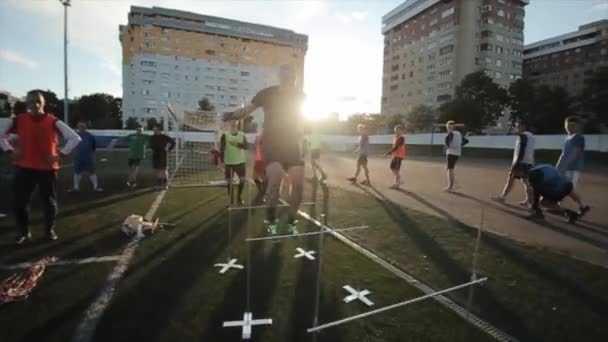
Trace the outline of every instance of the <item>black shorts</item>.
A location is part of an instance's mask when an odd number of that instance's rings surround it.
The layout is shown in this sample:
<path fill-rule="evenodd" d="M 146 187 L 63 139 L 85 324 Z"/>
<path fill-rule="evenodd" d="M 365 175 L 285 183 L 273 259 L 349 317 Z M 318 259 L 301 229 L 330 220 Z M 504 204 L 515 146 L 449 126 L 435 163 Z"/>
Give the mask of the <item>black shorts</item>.
<path fill-rule="evenodd" d="M 359 156 L 357 162 L 358 165 L 363 166 L 367 166 L 368 162 L 368 160 L 367 156 Z"/>
<path fill-rule="evenodd" d="M 527 179 L 529 175 L 529 172 L 532 167 L 532 165 L 525 163 L 516 163 L 511 169 L 511 176 L 517 179 Z"/>
<path fill-rule="evenodd" d="M 128 166 L 131 167 L 136 167 L 140 166 L 141 160 L 139 159 L 128 159 Z"/>
<path fill-rule="evenodd" d="M 390 164 L 390 169 L 393 170 L 400 170 L 402 163 L 403 158 L 393 157 Z"/>
<path fill-rule="evenodd" d="M 246 175 L 246 166 L 245 162 L 240 164 L 230 165 L 225 165 L 225 178 L 230 180 L 233 176 L 233 174 L 238 174 L 236 175 L 240 178 L 244 178 Z"/>
<path fill-rule="evenodd" d="M 319 160 L 320 158 L 320 149 L 314 149 L 312 150 L 311 151 L 310 158 L 313 160 Z"/>
<path fill-rule="evenodd" d="M 167 157 L 166 155 L 163 155 L 159 156 L 153 156 L 152 161 L 152 163 L 153 169 L 158 170 L 166 170 L 167 168 Z"/>
<path fill-rule="evenodd" d="M 447 165 L 447 169 L 452 170 L 450 169 L 454 169 L 457 162 L 459 158 L 459 156 L 453 155 L 448 154 L 446 157 Z"/>

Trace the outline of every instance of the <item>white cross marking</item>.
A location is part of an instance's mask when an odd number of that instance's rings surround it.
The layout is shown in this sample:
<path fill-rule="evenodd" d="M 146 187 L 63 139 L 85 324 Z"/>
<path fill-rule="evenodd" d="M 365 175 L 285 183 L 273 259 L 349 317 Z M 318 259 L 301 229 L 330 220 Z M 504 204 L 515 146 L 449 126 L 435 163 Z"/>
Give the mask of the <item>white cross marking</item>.
<path fill-rule="evenodd" d="M 214 267 L 221 267 L 219 273 L 222 274 L 226 273 L 230 268 L 243 269 L 244 267 L 243 265 L 237 264 L 236 265 L 237 259 L 232 259 L 227 263 L 219 263 L 214 265 Z"/>
<path fill-rule="evenodd" d="M 310 260 L 315 260 L 315 257 L 312 255 L 315 254 L 315 251 L 307 251 L 299 247 L 295 249 L 300 253 L 294 256 L 294 258 L 298 258 L 305 257 Z"/>
<path fill-rule="evenodd" d="M 237 327 L 242 326 L 242 340 L 250 339 L 252 334 L 252 326 L 257 325 L 272 325 L 272 319 L 255 319 L 257 320 L 252 319 L 252 312 L 244 312 L 244 316 L 242 321 L 228 321 L 223 323 L 223 327 Z"/>
<path fill-rule="evenodd" d="M 342 287 L 351 294 L 350 295 L 344 298 L 344 302 L 347 303 L 357 299 L 369 306 L 373 306 L 375 304 L 369 300 L 366 296 L 372 293 L 368 290 L 358 291 L 354 289 L 350 286 L 346 285 Z"/>

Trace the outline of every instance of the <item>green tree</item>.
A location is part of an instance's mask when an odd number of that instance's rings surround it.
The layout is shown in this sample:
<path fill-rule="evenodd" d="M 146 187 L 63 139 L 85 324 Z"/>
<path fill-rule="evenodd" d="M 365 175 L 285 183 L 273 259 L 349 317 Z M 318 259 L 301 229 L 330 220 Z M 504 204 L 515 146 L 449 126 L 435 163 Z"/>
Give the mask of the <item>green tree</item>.
<path fill-rule="evenodd" d="M 532 128 L 539 134 L 559 134 L 564 132 L 563 121 L 567 116 L 572 115 L 571 108 L 572 100 L 565 89 L 561 87 L 550 87 L 546 85 L 541 85 L 534 90 L 535 110 L 528 120 Z"/>
<path fill-rule="evenodd" d="M 0 106 L 0 117 L 10 117 L 12 108 L 11 107 L 10 103 L 8 102 L 9 98 L 8 95 L 4 94 L 0 94 L 0 103 L 4 102 L 4 105 Z"/>
<path fill-rule="evenodd" d="M 494 126 L 499 118 L 503 116 L 503 112 L 509 102 L 507 91 L 492 81 L 490 77 L 486 75 L 484 71 L 478 71 L 467 75 L 455 89 L 455 96 L 453 100 L 445 102 L 440 106 L 439 122 L 444 122 L 448 120 L 453 120 L 464 123 L 469 131 L 476 133 L 480 133 L 489 126 Z"/>
<path fill-rule="evenodd" d="M 388 119 L 386 123 L 386 127 L 388 131 L 392 133 L 395 126 L 398 125 L 404 125 L 404 119 L 403 115 L 399 114 L 394 114 L 396 115 L 391 115 Z"/>
<path fill-rule="evenodd" d="M 130 117 L 126 120 L 125 125 L 125 129 L 133 130 L 134 129 L 139 125 L 139 121 L 135 118 L 134 117 Z"/>
<path fill-rule="evenodd" d="M 214 111 L 215 109 L 215 108 L 206 97 L 203 97 L 202 99 L 198 101 L 198 109 L 204 111 Z"/>
<path fill-rule="evenodd" d="M 121 127 L 122 112 L 121 109 L 121 98 L 114 98 L 112 95 L 103 93 L 94 93 L 96 94 L 85 95 L 79 98 L 76 103 L 76 111 L 70 114 L 70 120 L 72 124 L 72 118 L 75 120 L 83 120 L 91 123 L 92 127 L 103 129 L 113 129 Z"/>
<path fill-rule="evenodd" d="M 509 86 L 509 104 L 511 111 L 510 118 L 513 123 L 518 119 L 522 119 L 531 122 L 536 110 L 536 89 L 534 85 L 531 81 L 524 79 L 518 79 Z"/>
<path fill-rule="evenodd" d="M 155 126 L 159 125 L 159 122 L 156 118 L 152 117 L 151 117 L 146 119 L 146 129 L 149 130 L 153 130 Z"/>
<path fill-rule="evenodd" d="M 27 111 L 27 106 L 25 102 L 23 101 L 17 101 L 13 106 L 13 114 L 18 114 L 23 113 Z"/>
<path fill-rule="evenodd" d="M 41 93 L 45 99 L 45 111 L 53 114 L 59 118 L 63 120 L 63 113 L 64 111 L 62 103 L 54 92 L 50 90 L 35 89 L 34 91 L 37 91 Z"/>
<path fill-rule="evenodd" d="M 406 124 L 408 131 L 427 132 L 431 130 L 433 124 L 436 120 L 435 110 L 431 107 L 424 105 L 418 105 L 411 110 L 406 117 Z"/>

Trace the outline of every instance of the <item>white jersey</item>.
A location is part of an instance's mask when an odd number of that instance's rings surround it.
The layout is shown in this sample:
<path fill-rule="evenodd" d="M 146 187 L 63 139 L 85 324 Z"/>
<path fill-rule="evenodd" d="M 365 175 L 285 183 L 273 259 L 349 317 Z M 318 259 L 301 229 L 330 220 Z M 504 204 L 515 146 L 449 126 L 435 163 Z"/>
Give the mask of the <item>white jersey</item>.
<path fill-rule="evenodd" d="M 454 130 L 447 135 L 452 134 L 452 138 L 450 142 L 446 144 L 446 154 L 448 155 L 461 156 L 462 146 L 462 135 L 459 131 L 455 130 Z"/>
<path fill-rule="evenodd" d="M 516 141 L 513 157 L 513 164 L 517 163 L 520 153 L 524 153 L 523 154 L 518 162 L 533 165 L 534 165 L 535 161 L 534 157 L 535 149 L 535 138 L 533 134 L 527 131 L 519 135 Z M 522 151 L 522 144 L 524 150 Z"/>

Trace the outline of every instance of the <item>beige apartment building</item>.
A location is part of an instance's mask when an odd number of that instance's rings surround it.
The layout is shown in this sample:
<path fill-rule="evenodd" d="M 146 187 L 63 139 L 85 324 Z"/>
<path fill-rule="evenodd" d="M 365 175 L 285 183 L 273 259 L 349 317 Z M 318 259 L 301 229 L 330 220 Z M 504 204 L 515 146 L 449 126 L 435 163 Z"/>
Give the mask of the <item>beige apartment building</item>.
<path fill-rule="evenodd" d="M 454 89 L 465 76 L 474 71 L 483 70 L 498 84 L 505 87 L 522 76 L 524 14 L 529 0 L 408 0 L 382 17 L 382 32 L 384 36 L 384 54 L 381 111 L 384 115 L 407 114 L 414 106 L 422 104 L 437 107 L 443 102 L 453 98 Z"/>
<path fill-rule="evenodd" d="M 608 20 L 602 20 L 580 26 L 578 30 L 530 44 L 525 46 L 524 54 L 523 77 L 532 81 L 538 85 L 559 86 L 567 90 L 570 96 L 578 96 L 582 94 L 585 81 L 597 67 L 608 66 Z"/>
<path fill-rule="evenodd" d="M 156 7 L 149 8 L 132 6 L 128 18 L 128 24 L 119 27 L 123 56 L 123 120 L 133 117 L 142 122 L 151 117 L 159 119 L 165 115 L 167 101 L 185 108 L 196 108 L 199 100 L 206 96 L 219 112 L 249 102 L 256 93 L 264 88 L 278 83 L 277 71 L 282 64 L 292 64 L 298 72 L 299 86 L 303 86 L 304 61 L 307 50 L 308 37 L 290 30 L 187 12 Z M 257 113 L 257 122 L 261 123 L 261 113 Z"/>

